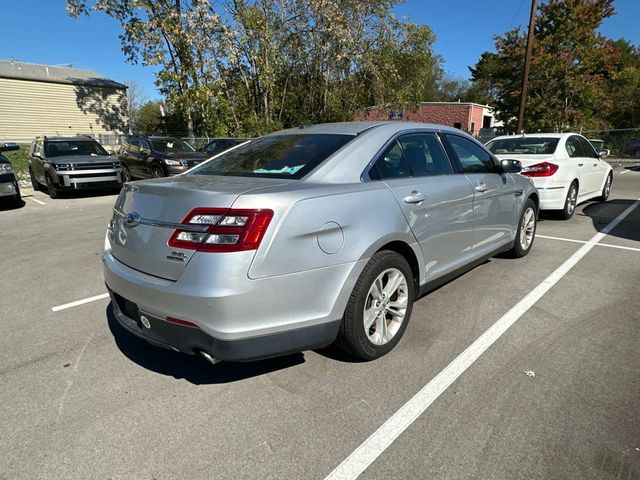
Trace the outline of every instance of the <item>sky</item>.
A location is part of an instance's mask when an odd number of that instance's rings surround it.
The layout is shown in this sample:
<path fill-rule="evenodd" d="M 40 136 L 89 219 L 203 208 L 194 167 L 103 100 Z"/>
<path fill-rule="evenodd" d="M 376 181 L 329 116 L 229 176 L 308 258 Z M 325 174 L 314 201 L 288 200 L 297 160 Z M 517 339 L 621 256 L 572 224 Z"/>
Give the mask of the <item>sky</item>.
<path fill-rule="evenodd" d="M 65 10 L 66 0 L 8 0 L 3 3 L 0 49 L 0 58 L 52 65 L 71 64 L 77 68 L 93 70 L 119 82 L 136 81 L 147 97 L 152 99 L 158 96 L 154 83 L 154 72 L 152 68 L 127 63 L 120 49 L 120 27 L 114 20 L 100 13 L 78 19 L 67 17 Z M 526 27 L 532 0 L 407 0 L 394 10 L 398 17 L 408 16 L 415 22 L 429 25 L 436 35 L 435 52 L 443 57 L 445 71 L 455 76 L 467 78 L 469 74 L 468 67 L 474 65 L 482 52 L 493 49 L 493 37 L 517 26 Z M 615 0 L 616 15 L 606 20 L 600 30 L 602 34 L 615 39 L 624 38 L 640 46 L 640 31 L 637 27 L 637 21 L 640 17 L 640 0 Z"/>

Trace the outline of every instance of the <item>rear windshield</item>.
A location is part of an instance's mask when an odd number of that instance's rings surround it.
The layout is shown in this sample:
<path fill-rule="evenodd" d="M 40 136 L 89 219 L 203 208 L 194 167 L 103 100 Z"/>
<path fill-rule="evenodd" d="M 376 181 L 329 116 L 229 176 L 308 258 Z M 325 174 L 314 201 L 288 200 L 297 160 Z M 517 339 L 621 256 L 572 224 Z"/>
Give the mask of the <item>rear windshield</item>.
<path fill-rule="evenodd" d="M 190 153 L 195 151 L 195 148 L 193 147 L 187 142 L 183 140 L 175 138 L 164 138 L 162 139 L 151 139 L 151 143 L 154 151 L 166 154 L 177 153 Z"/>
<path fill-rule="evenodd" d="M 559 139 L 546 137 L 512 137 L 514 138 L 495 139 L 487 143 L 486 147 L 493 153 L 497 155 L 504 154 L 520 154 L 535 155 L 552 154 L 555 152 Z"/>
<path fill-rule="evenodd" d="M 205 163 L 193 170 L 190 174 L 197 175 L 213 175 L 300 179 L 347 143 L 355 137 L 348 135 L 319 134 L 295 134 L 291 135 L 276 135 L 259 138 L 228 152 L 224 153 L 215 159 Z"/>
<path fill-rule="evenodd" d="M 94 155 L 108 155 L 107 151 L 100 145 L 97 142 L 89 140 L 81 140 L 77 141 L 73 140 L 67 141 L 47 141 L 45 144 L 45 156 L 48 157 L 71 156 Z"/>

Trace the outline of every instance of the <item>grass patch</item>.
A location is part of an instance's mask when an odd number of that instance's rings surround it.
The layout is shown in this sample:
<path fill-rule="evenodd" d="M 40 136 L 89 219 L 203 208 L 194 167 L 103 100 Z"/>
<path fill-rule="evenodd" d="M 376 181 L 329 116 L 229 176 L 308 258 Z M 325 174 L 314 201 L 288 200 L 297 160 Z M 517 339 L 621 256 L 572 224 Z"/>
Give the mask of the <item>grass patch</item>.
<path fill-rule="evenodd" d="M 26 144 L 20 145 L 20 150 L 13 151 L 3 152 L 3 155 L 7 157 L 11 162 L 16 173 L 16 177 L 20 180 L 28 180 L 29 178 L 28 170 L 29 162 L 30 155 L 29 154 L 30 145 Z"/>

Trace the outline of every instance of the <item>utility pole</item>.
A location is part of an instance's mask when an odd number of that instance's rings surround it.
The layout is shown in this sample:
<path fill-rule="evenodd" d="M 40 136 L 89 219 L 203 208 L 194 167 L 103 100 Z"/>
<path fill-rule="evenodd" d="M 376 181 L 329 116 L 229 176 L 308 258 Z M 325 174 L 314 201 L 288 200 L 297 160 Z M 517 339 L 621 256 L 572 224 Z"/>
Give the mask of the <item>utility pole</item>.
<path fill-rule="evenodd" d="M 537 6 L 537 0 L 532 0 L 526 48 L 524 68 L 520 102 L 517 132 L 518 134 L 523 130 L 524 122 L 524 116 L 529 74 L 531 59 L 532 47 L 534 39 L 534 33 L 535 21 Z"/>

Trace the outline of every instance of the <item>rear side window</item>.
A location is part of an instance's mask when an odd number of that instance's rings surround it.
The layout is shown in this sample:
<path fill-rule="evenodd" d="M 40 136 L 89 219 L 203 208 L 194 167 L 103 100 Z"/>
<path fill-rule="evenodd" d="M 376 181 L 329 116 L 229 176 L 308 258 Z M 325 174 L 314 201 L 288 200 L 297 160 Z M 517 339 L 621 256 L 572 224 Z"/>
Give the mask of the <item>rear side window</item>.
<path fill-rule="evenodd" d="M 460 136 L 445 133 L 445 135 L 462 166 L 464 173 L 495 173 L 495 166 L 491 154 L 483 148 L 471 141 Z"/>
<path fill-rule="evenodd" d="M 433 176 L 453 173 L 451 166 L 439 141 L 435 133 L 418 133 L 401 136 L 399 140 L 413 176 Z"/>
<path fill-rule="evenodd" d="M 388 147 L 382 155 L 376 162 L 372 171 L 372 179 L 387 179 L 409 177 L 411 176 L 409 165 L 401 147 L 397 140 L 394 140 L 392 144 Z"/>
<path fill-rule="evenodd" d="M 190 175 L 211 175 L 300 179 L 355 137 L 348 135 L 324 134 L 292 134 L 290 135 L 276 135 L 259 138 L 228 152 L 224 153 L 215 159 L 205 163 L 190 172 Z"/>

